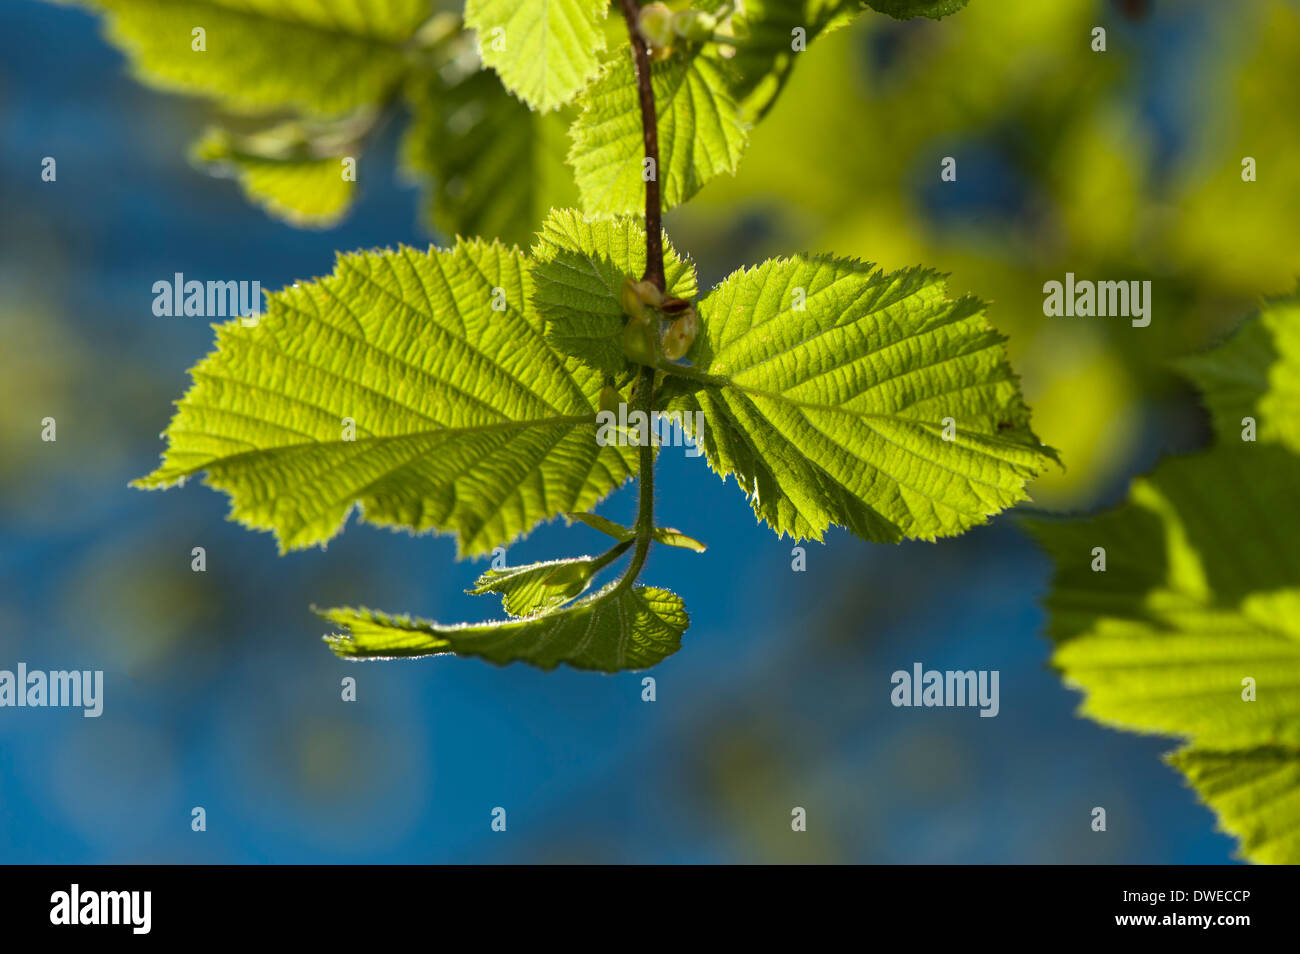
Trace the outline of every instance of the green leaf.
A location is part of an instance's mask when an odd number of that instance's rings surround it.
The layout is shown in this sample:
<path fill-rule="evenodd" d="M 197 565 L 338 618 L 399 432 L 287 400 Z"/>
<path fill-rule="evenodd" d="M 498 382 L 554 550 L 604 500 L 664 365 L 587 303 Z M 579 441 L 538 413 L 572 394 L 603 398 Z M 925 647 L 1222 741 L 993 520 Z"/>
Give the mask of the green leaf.
<path fill-rule="evenodd" d="M 851 22 L 863 10 L 859 0 L 746 0 L 742 10 L 735 14 L 736 33 L 741 38 L 735 47 L 711 47 L 706 50 L 708 56 L 718 58 L 731 51 L 729 77 L 732 98 L 741 103 L 745 114 L 752 121 L 757 121 L 770 109 L 789 77 L 798 58 L 815 39 Z M 794 49 L 796 30 L 802 30 L 803 51 Z"/>
<path fill-rule="evenodd" d="M 635 218 L 588 221 L 576 210 L 554 210 L 543 224 L 533 251 L 534 303 L 546 321 L 547 337 L 559 351 L 575 356 L 591 366 L 616 376 L 628 366 L 622 343 L 625 320 L 621 303 L 621 291 L 625 278 L 641 279 L 646 263 L 646 232 Z M 664 240 L 664 267 L 668 294 L 690 301 L 697 293 L 695 270 L 689 259 L 680 258 L 672 246 Z"/>
<path fill-rule="evenodd" d="M 618 524 L 593 513 L 568 513 L 566 517 L 583 523 L 620 541 L 632 540 L 635 536 L 635 530 Z M 655 541 L 667 545 L 703 553 L 707 548 L 705 544 L 672 528 L 659 527 L 652 530 L 651 535 Z"/>
<path fill-rule="evenodd" d="M 1294 453 L 1300 453 L 1300 294 L 1269 301 L 1258 314 L 1248 319 L 1225 344 L 1202 355 L 1184 359 L 1178 364 L 1203 391 L 1203 398 L 1210 411 L 1221 442 L 1240 442 L 1245 417 L 1254 418 L 1257 426 L 1256 439 L 1261 442 L 1278 442 Z"/>
<path fill-rule="evenodd" d="M 726 171 L 734 174 L 748 139 L 748 128 L 730 91 L 732 79 L 726 66 L 717 60 L 688 51 L 677 51 L 670 58 L 652 65 L 651 74 L 656 103 L 660 164 L 657 174 L 660 183 L 663 209 L 675 206 L 695 195 L 709 180 Z M 570 131 L 573 145 L 568 158 L 574 168 L 584 211 L 590 215 L 613 215 L 637 213 L 644 211 L 643 133 L 634 62 L 630 51 L 615 58 L 579 100 L 583 111 Z"/>
<path fill-rule="evenodd" d="M 1256 862 L 1267 864 L 1295 864 L 1300 857 L 1300 751 L 1286 748 L 1262 748 L 1241 752 L 1218 752 L 1189 748 L 1168 756 L 1168 761 L 1185 774 L 1204 800 L 1220 817 L 1220 829 L 1240 839 L 1242 853 Z"/>
<path fill-rule="evenodd" d="M 985 322 L 983 305 L 973 298 L 947 299 L 941 276 L 919 268 L 884 274 L 861 262 L 824 257 L 801 257 L 771 261 L 731 275 L 699 304 L 701 328 L 686 368 L 670 366 L 665 392 L 673 410 L 705 413 L 703 445 L 710 467 L 722 477 L 734 475 L 758 517 L 780 535 L 821 540 L 830 525 L 844 526 L 868 540 L 888 542 L 957 534 L 1025 498 L 1025 483 L 1055 458 L 1029 429 L 1029 414 L 1005 356 L 1002 337 Z"/>
<path fill-rule="evenodd" d="M 493 592 L 501 594 L 505 612 L 514 617 L 527 617 L 556 608 L 584 592 L 600 567 L 599 558 L 582 557 L 556 560 L 500 569 L 489 569 L 480 576 L 468 593 L 478 595 Z"/>
<path fill-rule="evenodd" d="M 236 321 L 217 327 L 217 350 L 193 368 L 194 386 L 179 403 L 162 466 L 135 486 L 164 488 L 206 469 L 207 483 L 232 495 L 232 518 L 254 528 L 274 531 L 283 550 L 321 544 L 337 533 L 356 503 L 369 523 L 394 527 L 455 532 L 460 554 L 480 554 L 562 512 L 590 508 L 634 472 L 636 448 L 600 447 L 593 438 L 601 376 L 556 353 L 544 339 L 541 318 L 529 305 L 533 287 L 522 253 L 496 244 L 461 240 L 452 250 L 363 252 L 340 256 L 334 275 L 268 295 L 267 310 L 253 328 Z"/>
<path fill-rule="evenodd" d="M 446 653 L 480 657 L 500 665 L 521 660 L 548 670 L 563 662 L 577 669 L 611 672 L 651 667 L 678 650 L 689 620 L 680 597 L 664 590 L 640 586 L 621 591 L 616 581 L 598 592 L 554 612 L 526 619 L 468 625 L 448 626 L 404 616 L 396 617 L 364 609 L 330 609 L 319 614 L 350 632 L 325 637 L 328 644 L 339 656 L 354 658 L 412 657 Z"/>
<path fill-rule="evenodd" d="M 616 523 L 594 513 L 567 513 L 565 518 L 583 523 L 619 541 L 629 540 L 635 538 L 635 530 Z"/>
<path fill-rule="evenodd" d="M 424 204 L 426 221 L 446 235 L 474 235 L 528 247 L 545 215 L 555 205 L 570 205 L 578 199 L 570 168 L 565 164 L 567 122 L 564 114 L 536 114 L 506 93 L 494 73 L 476 68 L 476 59 L 466 65 L 456 64 L 436 73 L 422 73 L 412 78 L 407 95 L 414 118 L 403 140 L 403 167 L 410 177 L 429 183 Z"/>
<path fill-rule="evenodd" d="M 363 5 L 351 0 L 86 0 L 85 5 L 107 14 L 107 37 L 131 58 L 133 69 L 143 82 L 166 89 L 212 97 L 232 108 L 255 111 L 292 107 L 317 116 L 339 115 L 382 100 L 400 83 L 409 66 L 404 47 L 430 13 L 428 0 L 371 0 Z M 203 50 L 195 50 L 195 29 L 202 29 Z"/>
<path fill-rule="evenodd" d="M 240 138 L 223 129 L 209 129 L 193 147 L 192 160 L 216 173 L 235 176 L 246 197 L 274 217 L 297 227 L 327 228 L 338 223 L 349 209 L 356 183 L 344 178 L 344 160 L 350 157 L 342 153 L 323 157 L 311 155 L 305 142 L 296 142 L 288 127 L 279 127 L 254 138 Z"/>
<path fill-rule="evenodd" d="M 554 109 L 570 101 L 598 72 L 605 39 L 602 24 L 608 8 L 607 0 L 466 0 L 465 25 L 477 32 L 481 61 L 498 72 L 502 83 L 531 107 L 544 111 Z"/>
<path fill-rule="evenodd" d="M 674 529 L 670 528 L 659 527 L 652 530 L 652 536 L 654 540 L 665 545 L 691 550 L 695 552 L 704 552 L 707 548 L 705 544 Z"/>
<path fill-rule="evenodd" d="M 1300 543 L 1276 529 L 1295 515 L 1294 488 L 1300 485 L 1300 460 L 1275 447 L 1229 448 L 1165 462 L 1151 477 L 1135 481 L 1127 507 L 1086 524 L 1030 523 L 1036 534 L 1057 560 L 1058 570 L 1048 602 L 1059 644 L 1054 660 L 1069 681 L 1087 692 L 1083 712 L 1108 724 L 1191 737 L 1200 745 L 1223 748 L 1300 741 L 1300 558 Z M 1242 678 L 1258 678 L 1261 691 L 1257 702 L 1242 702 Z M 1106 572 L 1092 571 L 1097 546 L 1106 550 Z"/>
<path fill-rule="evenodd" d="M 1295 780 L 1284 763 L 1294 763 L 1300 748 L 1300 544 L 1289 530 L 1299 515 L 1294 489 L 1300 485 L 1300 459 L 1276 445 L 1225 444 L 1209 453 L 1166 461 L 1152 476 L 1134 482 L 1128 505 L 1088 522 L 1032 522 L 1030 527 L 1056 560 L 1057 571 L 1047 604 L 1057 645 L 1053 660 L 1068 682 L 1086 693 L 1081 712 L 1109 726 L 1183 737 L 1194 746 L 1174 757 L 1211 805 L 1225 814 L 1224 824 L 1243 837 L 1243 849 L 1259 860 L 1300 860 L 1300 844 L 1276 830 L 1277 810 L 1299 823 L 1300 791 L 1277 787 Z M 1105 550 L 1105 571 L 1095 570 L 1101 550 Z"/>
<path fill-rule="evenodd" d="M 896 19 L 908 19 L 921 16 L 937 19 L 953 14 L 965 7 L 969 0 L 865 0 L 866 4 L 877 11 L 888 15 Z"/>

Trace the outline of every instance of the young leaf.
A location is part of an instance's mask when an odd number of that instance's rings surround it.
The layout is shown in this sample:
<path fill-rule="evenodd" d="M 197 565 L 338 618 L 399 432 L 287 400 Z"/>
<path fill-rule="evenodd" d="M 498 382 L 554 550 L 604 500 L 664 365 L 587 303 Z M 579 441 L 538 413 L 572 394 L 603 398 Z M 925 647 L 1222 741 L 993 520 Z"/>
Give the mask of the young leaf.
<path fill-rule="evenodd" d="M 620 541 L 632 540 L 635 536 L 635 530 L 615 523 L 601 516 L 590 513 L 568 513 L 566 517 L 583 523 Z M 652 529 L 651 535 L 654 540 L 665 545 L 691 550 L 695 552 L 703 552 L 707 549 L 706 545 L 672 528 L 660 527 Z"/>
<path fill-rule="evenodd" d="M 619 541 L 631 540 L 636 536 L 633 528 L 623 526 L 594 513 L 566 513 L 566 518 L 583 523 Z"/>
<path fill-rule="evenodd" d="M 672 528 L 659 527 L 652 530 L 652 537 L 655 541 L 665 545 L 691 550 L 695 552 L 704 552 L 707 548 L 705 544 Z"/>
<path fill-rule="evenodd" d="M 192 159 L 197 163 L 234 176 L 248 199 L 264 208 L 272 216 L 298 227 L 326 228 L 335 225 L 348 210 L 356 183 L 343 177 L 345 157 L 341 155 L 317 157 L 295 148 L 263 148 L 278 131 L 273 130 L 252 141 L 235 137 L 226 130 L 214 128 L 207 131 L 192 149 Z"/>
<path fill-rule="evenodd" d="M 1258 314 L 1248 319 L 1225 344 L 1204 354 L 1184 359 L 1178 364 L 1200 388 L 1221 442 L 1240 442 L 1245 419 L 1254 418 L 1257 428 L 1256 439 L 1261 442 L 1277 441 L 1294 453 L 1300 453 L 1300 293 L 1268 302 Z"/>
<path fill-rule="evenodd" d="M 730 91 L 732 78 L 723 63 L 695 52 L 681 51 L 652 66 L 651 73 L 657 113 L 660 168 L 654 171 L 660 183 L 663 209 L 678 205 L 697 193 L 709 180 L 726 171 L 734 174 L 748 139 L 748 128 Z M 615 58 L 581 97 L 582 112 L 570 131 L 573 145 L 568 158 L 574 168 L 584 211 L 589 215 L 617 215 L 643 212 L 645 199 L 642 128 L 634 64 L 630 53 Z"/>
<path fill-rule="evenodd" d="M 1298 518 L 1295 488 L 1300 485 L 1300 459 L 1273 444 L 1248 447 L 1224 445 L 1209 453 L 1167 461 L 1150 477 L 1134 482 L 1129 505 L 1089 522 L 1032 522 L 1031 529 L 1054 557 L 1058 568 L 1047 604 L 1058 646 L 1053 657 L 1068 683 L 1086 692 L 1082 712 L 1110 726 L 1180 736 L 1193 744 L 1171 760 L 1188 771 L 1192 781 L 1256 860 L 1300 862 L 1300 844 L 1293 836 L 1300 799 L 1292 770 L 1300 745 L 1300 542 L 1283 530 Z M 1105 551 L 1105 571 L 1098 570 L 1098 547 Z"/>
<path fill-rule="evenodd" d="M 166 89 L 214 97 L 230 108 L 261 111 L 289 107 L 320 116 L 339 115 L 382 100 L 401 80 L 409 66 L 403 47 L 429 15 L 428 0 L 375 0 L 361 5 L 352 0 L 179 0 L 83 0 L 86 6 L 107 13 L 107 39 L 130 55 L 135 73 L 145 82 Z"/>
<path fill-rule="evenodd" d="M 465 25 L 477 32 L 481 61 L 498 72 L 502 83 L 532 108 L 547 111 L 569 102 L 599 70 L 599 54 L 606 47 L 602 24 L 607 12 L 607 0 L 466 0 Z"/>
<path fill-rule="evenodd" d="M 519 660 L 549 670 L 563 662 L 575 668 L 608 672 L 649 668 L 677 651 L 689 621 L 681 598 L 665 590 L 639 586 L 621 591 L 616 581 L 596 593 L 553 612 L 520 620 L 449 626 L 403 616 L 395 617 L 364 609 L 341 608 L 322 611 L 319 615 L 349 631 L 325 637 L 333 652 L 345 658 L 415 657 L 446 653 L 479 657 L 500 665 Z"/>
<path fill-rule="evenodd" d="M 578 197 L 570 168 L 565 164 L 567 122 L 562 114 L 536 114 L 504 91 L 495 73 L 477 68 L 465 73 L 450 68 L 437 72 L 414 75 L 406 93 L 414 118 L 403 140 L 403 166 L 408 175 L 429 185 L 425 200 L 425 219 L 446 235 L 477 235 L 527 247 L 540 224 L 553 205 L 571 204 Z"/>
<path fill-rule="evenodd" d="M 554 210 L 544 223 L 533 250 L 534 303 L 545 320 L 548 340 L 561 352 L 573 355 L 592 367 L 616 375 L 628 366 L 622 343 L 626 318 L 619 298 L 625 278 L 640 278 L 645 268 L 645 228 L 632 217 L 587 222 L 576 210 Z M 664 266 L 668 295 L 690 300 L 697 294 L 695 270 L 689 259 L 681 259 L 668 241 L 664 241 Z"/>
<path fill-rule="evenodd" d="M 636 448 L 599 446 L 594 439 L 596 404 L 603 381 L 598 374 L 556 353 L 544 339 L 541 318 L 528 303 L 533 289 L 521 252 L 495 244 L 462 240 L 452 250 L 366 252 L 342 255 L 332 277 L 296 285 L 268 297 L 267 310 L 253 328 L 236 321 L 218 327 L 217 349 L 192 370 L 195 384 L 178 405 L 162 466 L 135 486 L 164 488 L 206 469 L 207 483 L 232 495 L 232 517 L 254 528 L 274 531 L 283 550 L 323 543 L 338 532 L 355 503 L 361 506 L 365 521 L 386 526 L 455 532 L 461 555 L 481 554 L 563 511 L 590 508 L 636 470 Z"/>
<path fill-rule="evenodd" d="M 896 19 L 908 19 L 921 16 L 937 19 L 953 14 L 966 6 L 969 0 L 865 0 L 866 4 L 877 11 L 888 15 Z"/>
<path fill-rule="evenodd" d="M 493 592 L 501 594 L 504 611 L 513 617 L 525 617 L 551 610 L 569 601 L 586 590 L 599 567 L 598 558 L 583 557 L 548 561 L 501 569 L 489 569 L 482 574 L 468 593 L 478 595 Z"/>
<path fill-rule="evenodd" d="M 984 320 L 983 305 L 973 298 L 947 299 L 941 277 L 922 268 L 884 274 L 860 262 L 821 256 L 774 260 L 730 276 L 699 304 L 701 334 L 689 354 L 693 367 L 663 366 L 670 374 L 664 389 L 672 409 L 705 414 L 702 442 L 710 465 L 720 476 L 735 475 L 758 517 L 780 535 L 820 540 L 830 525 L 844 526 L 868 540 L 887 542 L 955 535 L 1026 498 L 1024 485 L 1055 457 L 1029 429 L 1029 414 L 1005 356 L 1002 338 Z"/>

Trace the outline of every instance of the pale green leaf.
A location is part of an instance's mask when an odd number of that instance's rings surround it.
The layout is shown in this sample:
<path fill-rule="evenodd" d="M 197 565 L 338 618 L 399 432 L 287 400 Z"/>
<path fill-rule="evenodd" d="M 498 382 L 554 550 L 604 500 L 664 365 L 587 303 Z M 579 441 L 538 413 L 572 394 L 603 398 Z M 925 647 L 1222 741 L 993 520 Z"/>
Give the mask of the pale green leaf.
<path fill-rule="evenodd" d="M 658 588 L 640 587 L 620 590 L 617 581 L 598 592 L 551 613 L 525 619 L 454 626 L 448 626 L 404 616 L 395 617 L 363 609 L 330 609 L 320 615 L 349 631 L 325 638 L 339 656 L 354 658 L 414 657 L 447 653 L 479 657 L 498 664 L 521 660 L 548 670 L 563 662 L 574 668 L 610 672 L 651 667 L 678 650 L 689 620 L 680 597 Z"/>
<path fill-rule="evenodd" d="M 646 264 L 646 229 L 634 218 L 588 221 L 576 210 L 554 210 L 543 224 L 533 251 L 534 302 L 545 319 L 548 339 L 560 350 L 610 374 L 619 374 L 628 364 L 621 345 L 625 318 L 621 304 L 621 289 L 626 278 L 641 279 Z M 689 259 L 682 259 L 665 239 L 664 264 L 667 294 L 691 301 L 697 293 L 695 270 Z"/>
<path fill-rule="evenodd" d="M 1258 860 L 1300 860 L 1296 843 L 1273 830 L 1279 805 L 1288 819 L 1300 795 L 1277 787 L 1296 781 L 1284 764 L 1267 770 L 1268 763 L 1293 761 L 1300 752 L 1300 542 L 1290 530 L 1299 514 L 1294 489 L 1300 485 L 1300 460 L 1277 445 L 1227 443 L 1206 454 L 1168 460 L 1151 476 L 1134 482 L 1128 505 L 1087 522 L 1032 522 L 1031 527 L 1055 559 L 1057 570 L 1047 605 L 1057 646 L 1053 661 L 1069 684 L 1085 692 L 1081 712 L 1110 726 L 1182 737 L 1194 746 L 1173 758 L 1224 818 L 1225 826 L 1243 837 L 1243 850 Z"/>
<path fill-rule="evenodd" d="M 407 96 L 414 118 L 403 140 L 403 167 L 409 175 L 426 183 L 425 220 L 446 235 L 473 235 L 527 247 L 551 207 L 574 204 L 578 197 L 571 170 L 565 163 L 568 124 L 564 113 L 537 114 L 507 94 L 494 73 L 474 68 L 476 59 L 467 66 L 455 63 L 436 73 L 421 73 L 412 77 Z"/>
<path fill-rule="evenodd" d="M 145 82 L 166 89 L 212 97 L 231 108 L 260 111 L 290 107 L 315 115 L 337 115 L 383 100 L 401 81 L 409 66 L 405 46 L 431 12 L 426 0 L 220 0 L 85 0 L 85 5 L 107 13 L 107 38 L 131 57 L 133 71 Z M 195 29 L 202 29 L 203 50 L 195 50 Z"/>
<path fill-rule="evenodd" d="M 1294 453 L 1300 453 L 1300 294 L 1268 302 L 1259 314 L 1248 319 L 1225 344 L 1204 354 L 1184 359 L 1179 364 L 1202 391 L 1204 401 L 1211 413 L 1221 442 L 1241 442 L 1245 418 L 1255 419 L 1257 440 L 1263 442 L 1278 441 Z"/>
<path fill-rule="evenodd" d="M 345 158 L 357 159 L 357 155 L 316 156 L 307 151 L 305 143 L 265 148 L 261 140 L 253 141 L 236 137 L 224 129 L 207 130 L 191 151 L 194 161 L 216 173 L 233 176 L 248 199 L 264 208 L 269 214 L 294 226 L 324 228 L 337 224 L 346 213 L 352 200 L 356 182 L 344 178 Z"/>
<path fill-rule="evenodd" d="M 501 594 L 504 611 L 513 617 L 526 617 L 551 610 L 571 600 L 586 590 L 599 567 L 598 558 L 582 557 L 555 560 L 485 571 L 467 592 L 476 596 L 491 592 Z"/>
<path fill-rule="evenodd" d="M 334 275 L 269 295 L 266 311 L 254 328 L 236 321 L 217 327 L 217 350 L 193 369 L 194 385 L 183 399 L 167 433 L 170 442 L 161 467 L 136 485 L 163 488 L 205 470 L 208 483 L 232 495 L 232 517 L 251 527 L 275 531 L 283 550 L 324 543 L 339 530 L 355 504 L 369 523 L 418 530 L 454 531 L 461 554 L 480 554 L 562 512 L 590 508 L 636 469 L 635 448 L 599 447 L 594 438 L 600 376 L 550 348 L 530 301 L 532 286 L 522 253 L 479 241 L 461 241 L 451 250 L 365 252 L 341 255 Z"/>
<path fill-rule="evenodd" d="M 695 552 L 704 552 L 707 548 L 705 544 L 672 528 L 658 527 L 651 532 L 654 540 L 665 545 L 691 550 Z"/>
<path fill-rule="evenodd" d="M 1296 509 L 1293 489 L 1300 485 L 1300 460 L 1276 447 L 1223 447 L 1211 453 L 1167 461 L 1150 477 L 1134 482 L 1130 503 L 1118 512 L 1086 523 L 1037 522 L 1030 525 L 1056 559 L 1057 572 L 1048 604 L 1059 645 L 1053 659 L 1069 683 L 1085 690 L 1084 712 L 1100 721 L 1132 729 L 1185 736 L 1202 746 L 1221 749 L 1281 743 L 1300 745 L 1300 542 L 1278 529 Z M 1255 678 L 1260 692 L 1255 702 L 1242 701 L 1243 678 Z M 1106 552 L 1106 571 L 1094 571 L 1098 547 Z"/>
<path fill-rule="evenodd" d="M 466 0 L 465 25 L 477 32 L 481 60 L 499 74 L 502 83 L 531 107 L 545 111 L 567 104 L 598 72 L 605 41 L 602 23 L 607 13 L 608 0 Z"/>
<path fill-rule="evenodd" d="M 868 540 L 891 542 L 955 535 L 1026 498 L 1025 484 L 1055 456 L 1033 436 L 1016 378 L 1007 363 L 1002 337 L 989 326 L 977 299 L 947 299 L 941 276 L 918 268 L 886 274 L 860 262 L 824 257 L 775 260 L 731 275 L 699 304 L 701 327 L 687 368 L 664 366 L 670 373 L 664 390 L 675 410 L 704 412 L 703 446 L 711 467 L 721 476 L 734 475 L 756 513 L 779 534 L 820 540 L 830 525 L 844 526 Z"/>
<path fill-rule="evenodd" d="M 619 541 L 634 539 L 635 529 L 623 526 L 594 513 L 566 513 L 566 518 L 573 521 L 581 522 Z"/>
<path fill-rule="evenodd" d="M 1178 601 L 1153 591 L 1147 620 L 1102 618 L 1087 633 L 1063 643 L 1052 658 L 1069 684 L 1086 692 L 1080 712 L 1106 724 L 1138 731 L 1185 736 L 1208 748 L 1236 749 L 1278 743 L 1300 746 L 1300 643 L 1274 618 L 1260 616 L 1255 607 L 1225 609 Z M 1243 680 L 1247 678 L 1256 679 L 1259 695 L 1256 701 L 1242 700 Z M 1274 598 L 1300 596 L 1300 589 L 1269 595 Z"/>
<path fill-rule="evenodd" d="M 695 195 L 709 180 L 724 172 L 735 173 L 748 139 L 748 128 L 730 91 L 732 78 L 723 62 L 685 49 L 652 66 L 651 73 L 656 105 L 660 160 L 657 172 L 664 209 L 677 205 Z M 630 51 L 613 59 L 579 100 L 583 110 L 570 132 L 573 143 L 568 160 L 574 167 L 584 210 L 588 215 L 618 215 L 644 212 L 645 195 L 643 129 L 633 60 Z"/>
<path fill-rule="evenodd" d="M 1189 747 L 1169 756 L 1168 761 L 1185 774 L 1202 798 L 1220 817 L 1220 829 L 1239 839 L 1242 853 L 1256 862 L 1267 864 L 1295 864 L 1300 858 L 1300 750 L 1285 748 L 1263 748 L 1240 752 L 1218 752 Z"/>

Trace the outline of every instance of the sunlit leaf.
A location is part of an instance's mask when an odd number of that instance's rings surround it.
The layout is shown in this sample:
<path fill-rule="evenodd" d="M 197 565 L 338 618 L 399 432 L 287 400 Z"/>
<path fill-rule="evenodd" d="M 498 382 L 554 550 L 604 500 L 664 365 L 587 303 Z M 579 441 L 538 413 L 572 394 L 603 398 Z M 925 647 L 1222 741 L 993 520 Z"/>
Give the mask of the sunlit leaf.
<path fill-rule="evenodd" d="M 701 334 L 687 355 L 693 365 L 672 371 L 666 389 L 676 410 L 704 412 L 703 446 L 711 467 L 721 476 L 734 475 L 757 515 L 779 534 L 820 540 L 831 525 L 843 526 L 868 539 L 887 542 L 955 535 L 1026 498 L 1023 486 L 1054 458 L 1029 429 L 1029 415 L 1004 352 L 1003 339 L 984 319 L 984 305 L 973 298 L 947 299 L 941 276 L 919 268 L 885 274 L 864 263 L 827 257 L 780 259 L 734 273 L 700 302 Z"/>
<path fill-rule="evenodd" d="M 397 617 L 363 609 L 330 609 L 320 615 L 348 631 L 326 639 L 337 655 L 350 658 L 383 658 L 422 656 L 447 653 L 478 657 L 500 664 L 521 660 L 547 670 L 563 662 L 575 668 L 610 672 L 651 667 L 678 650 L 689 620 L 680 597 L 666 591 L 648 587 L 619 588 L 619 583 L 612 583 L 600 591 L 554 612 L 520 620 L 449 626 L 403 616 Z"/>
<path fill-rule="evenodd" d="M 728 68 L 716 59 L 681 50 L 664 61 L 653 64 L 651 71 L 658 124 L 659 168 L 655 170 L 661 189 L 663 207 L 668 208 L 686 201 L 718 174 L 736 171 L 748 138 L 747 126 L 731 93 Z M 643 129 L 633 60 L 630 53 L 616 57 L 578 100 L 583 110 L 571 130 L 572 147 L 568 158 L 575 171 L 584 211 L 590 215 L 614 215 L 644 212 L 645 193 Z"/>
<path fill-rule="evenodd" d="M 232 517 L 254 528 L 273 530 L 285 550 L 323 543 L 337 533 L 355 504 L 366 521 L 387 526 L 455 532 L 461 554 L 480 554 L 564 511 L 587 509 L 626 479 L 635 469 L 635 448 L 599 446 L 594 437 L 599 375 L 556 353 L 544 339 L 541 319 L 530 305 L 532 285 L 522 254 L 497 244 L 462 240 L 452 250 L 364 252 L 342 255 L 333 276 L 273 293 L 254 328 L 236 321 L 218 327 L 217 349 L 192 370 L 195 384 L 183 399 L 167 433 L 169 444 L 161 467 L 136 485 L 163 488 L 206 470 L 208 483 L 232 495 Z"/>
<path fill-rule="evenodd" d="M 370 0 L 362 5 L 350 0 L 84 0 L 86 6 L 106 12 L 107 38 L 130 56 L 135 73 L 144 81 L 163 88 L 212 97 L 232 108 L 261 111 L 288 106 L 317 115 L 338 115 L 379 101 L 397 87 L 410 64 L 404 48 L 430 13 L 428 0 Z"/>
<path fill-rule="evenodd" d="M 1212 452 L 1165 461 L 1151 477 L 1135 481 L 1127 506 L 1088 521 L 1036 522 L 1030 525 L 1056 561 L 1056 575 L 1047 604 L 1057 648 L 1053 660 L 1069 683 L 1085 692 L 1081 712 L 1110 726 L 1183 737 L 1192 746 L 1172 758 L 1222 816 L 1225 827 L 1243 838 L 1242 849 L 1258 861 L 1300 861 L 1300 844 L 1291 835 L 1300 825 L 1300 799 L 1294 767 L 1300 748 L 1300 543 L 1289 530 L 1299 516 L 1294 489 L 1300 485 L 1300 459 L 1276 445 L 1222 444 Z"/>
<path fill-rule="evenodd" d="M 598 71 L 605 40 L 602 25 L 609 4 L 604 0 L 467 0 L 465 8 L 466 25 L 478 33 L 479 51 L 484 63 L 498 72 L 502 83 L 530 106 L 543 111 L 553 109 L 570 101 Z"/>

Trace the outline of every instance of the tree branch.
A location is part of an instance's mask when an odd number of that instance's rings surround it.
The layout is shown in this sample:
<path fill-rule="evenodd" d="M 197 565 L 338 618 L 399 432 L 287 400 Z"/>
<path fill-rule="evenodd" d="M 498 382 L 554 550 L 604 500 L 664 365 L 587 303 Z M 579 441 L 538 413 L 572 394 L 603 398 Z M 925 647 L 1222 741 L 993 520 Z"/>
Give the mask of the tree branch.
<path fill-rule="evenodd" d="M 652 175 L 646 182 L 645 226 L 646 230 L 646 264 L 643 280 L 650 281 L 662 292 L 666 289 L 663 260 L 657 119 L 648 49 L 637 28 L 639 9 L 637 0 L 620 0 L 633 50 L 642 119 L 645 158 L 652 160 Z M 618 585 L 622 590 L 631 587 L 645 563 L 652 539 L 653 526 L 655 449 L 651 441 L 655 369 L 644 365 L 636 381 L 636 408 L 646 413 L 645 443 L 639 449 L 638 483 L 639 487 L 638 515 L 635 526 L 635 550 L 625 573 Z"/>
<path fill-rule="evenodd" d="M 645 222 L 647 237 L 647 259 L 643 280 L 652 281 L 662 292 L 666 287 L 663 262 L 661 201 L 659 179 L 659 151 L 656 108 L 651 78 L 651 66 L 647 47 L 637 28 L 639 9 L 637 0 L 621 0 L 621 6 L 630 36 L 634 55 L 643 129 L 644 155 L 653 162 L 653 175 L 646 183 Z"/>

